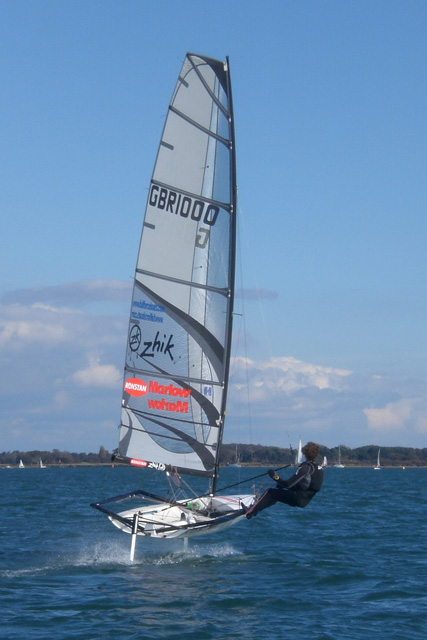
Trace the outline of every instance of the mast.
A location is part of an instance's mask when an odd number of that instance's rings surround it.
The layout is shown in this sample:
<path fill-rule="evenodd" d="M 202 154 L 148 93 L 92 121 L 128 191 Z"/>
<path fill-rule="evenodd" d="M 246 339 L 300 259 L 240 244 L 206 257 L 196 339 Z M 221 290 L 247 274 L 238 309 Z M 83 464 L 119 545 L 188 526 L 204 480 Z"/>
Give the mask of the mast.
<path fill-rule="evenodd" d="M 226 357 L 224 384 L 224 391 L 222 400 L 221 415 L 220 433 L 216 452 L 214 473 L 212 481 L 212 494 L 215 494 L 218 479 L 219 467 L 219 459 L 223 437 L 228 390 L 231 350 L 232 330 L 234 301 L 235 279 L 236 245 L 237 225 L 236 217 L 237 213 L 237 192 L 236 169 L 235 135 L 234 120 L 234 115 L 229 61 L 229 57 L 226 56 L 225 70 L 229 108 L 230 148 L 231 157 L 230 166 L 230 200 L 231 204 L 230 211 L 231 222 L 230 227 L 229 277 L 230 288 L 229 289 L 229 300 L 227 324 L 227 334 Z"/>

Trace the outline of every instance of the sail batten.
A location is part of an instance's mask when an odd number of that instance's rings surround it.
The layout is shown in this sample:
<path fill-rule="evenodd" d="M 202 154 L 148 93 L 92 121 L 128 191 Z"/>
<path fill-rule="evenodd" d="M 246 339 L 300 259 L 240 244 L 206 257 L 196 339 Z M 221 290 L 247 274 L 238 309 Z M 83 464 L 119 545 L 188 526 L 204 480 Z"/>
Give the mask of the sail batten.
<path fill-rule="evenodd" d="M 193 287 L 196 288 L 208 290 L 219 293 L 227 296 L 231 294 L 229 289 L 213 287 L 202 283 L 198 283 L 193 281 L 185 281 L 175 278 L 167 276 L 163 276 L 146 270 L 140 269 L 136 269 L 136 273 L 140 273 L 140 274 L 170 281 L 175 283 Z"/>
<path fill-rule="evenodd" d="M 150 184 L 135 274 L 126 353 L 119 447 L 119 455 L 138 465 L 166 469 L 175 468 L 184 473 L 210 476 L 215 484 L 223 429 L 227 388 L 234 290 L 235 204 L 236 199 L 233 114 L 228 66 L 222 62 L 194 54 L 187 54 L 170 102 Z"/>
<path fill-rule="evenodd" d="M 230 141 L 217 134 L 211 130 L 206 128 L 194 121 L 190 118 L 178 110 L 173 107 L 168 108 L 174 113 L 185 120 L 190 124 L 196 128 L 202 131 L 207 135 L 212 137 L 221 142 L 228 147 L 230 146 Z M 173 146 L 167 143 L 163 143 L 163 145 L 173 150 Z"/>
<path fill-rule="evenodd" d="M 186 377 L 188 378 L 178 377 L 174 378 L 171 374 L 167 374 L 157 373 L 158 379 L 171 380 L 184 387 L 191 384 L 195 384 L 199 385 L 204 383 L 204 379 L 198 378 L 194 378 Z M 125 371 L 128 373 L 148 375 L 151 373 L 151 369 L 135 369 L 126 367 Z M 219 381 L 210 381 L 210 385 L 222 387 L 224 383 Z"/>

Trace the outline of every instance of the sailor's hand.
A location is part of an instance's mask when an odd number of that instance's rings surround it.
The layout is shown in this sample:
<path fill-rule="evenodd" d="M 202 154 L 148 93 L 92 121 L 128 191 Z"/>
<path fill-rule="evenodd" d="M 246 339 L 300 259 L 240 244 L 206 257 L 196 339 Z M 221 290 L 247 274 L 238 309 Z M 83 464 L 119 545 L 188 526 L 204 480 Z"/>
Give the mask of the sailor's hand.
<path fill-rule="evenodd" d="M 279 480 L 279 476 L 276 474 L 275 470 L 271 469 L 268 471 L 268 475 L 275 481 L 277 481 Z"/>

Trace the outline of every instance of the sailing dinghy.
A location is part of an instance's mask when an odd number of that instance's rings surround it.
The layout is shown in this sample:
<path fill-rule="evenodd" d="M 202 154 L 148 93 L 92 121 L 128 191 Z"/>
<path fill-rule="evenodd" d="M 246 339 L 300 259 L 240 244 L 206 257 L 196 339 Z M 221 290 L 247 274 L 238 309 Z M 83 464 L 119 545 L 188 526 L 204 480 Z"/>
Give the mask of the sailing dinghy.
<path fill-rule="evenodd" d="M 113 523 L 125 532 L 155 538 L 175 538 L 218 531 L 239 521 L 256 498 L 253 494 L 217 495 L 220 448 L 223 435 L 228 383 L 233 309 L 236 236 L 236 183 L 234 129 L 229 63 L 187 53 L 170 103 L 150 184 L 136 268 L 126 349 L 119 443 L 116 458 L 144 470 L 156 469 L 178 483 L 184 475 L 203 476 L 207 481 L 207 492 L 190 498 L 161 497 L 143 489 L 92 504 L 94 508 L 106 513 Z M 137 504 L 124 511 L 114 511 L 112 506 L 131 499 Z"/>

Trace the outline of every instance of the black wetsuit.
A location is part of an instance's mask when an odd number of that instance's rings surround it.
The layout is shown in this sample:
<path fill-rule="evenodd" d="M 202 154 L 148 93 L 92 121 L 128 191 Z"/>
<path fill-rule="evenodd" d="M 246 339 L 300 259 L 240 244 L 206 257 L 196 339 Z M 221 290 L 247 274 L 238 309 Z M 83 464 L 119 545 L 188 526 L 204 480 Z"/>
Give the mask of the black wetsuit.
<path fill-rule="evenodd" d="M 250 518 L 256 515 L 260 511 L 275 504 L 278 501 L 294 507 L 298 507 L 303 508 L 310 502 L 313 497 L 321 488 L 323 480 L 323 468 L 316 463 L 311 461 L 306 461 L 299 465 L 294 475 L 287 479 L 278 478 L 276 488 L 271 488 L 267 489 L 255 505 L 248 510 L 246 517 Z"/>

